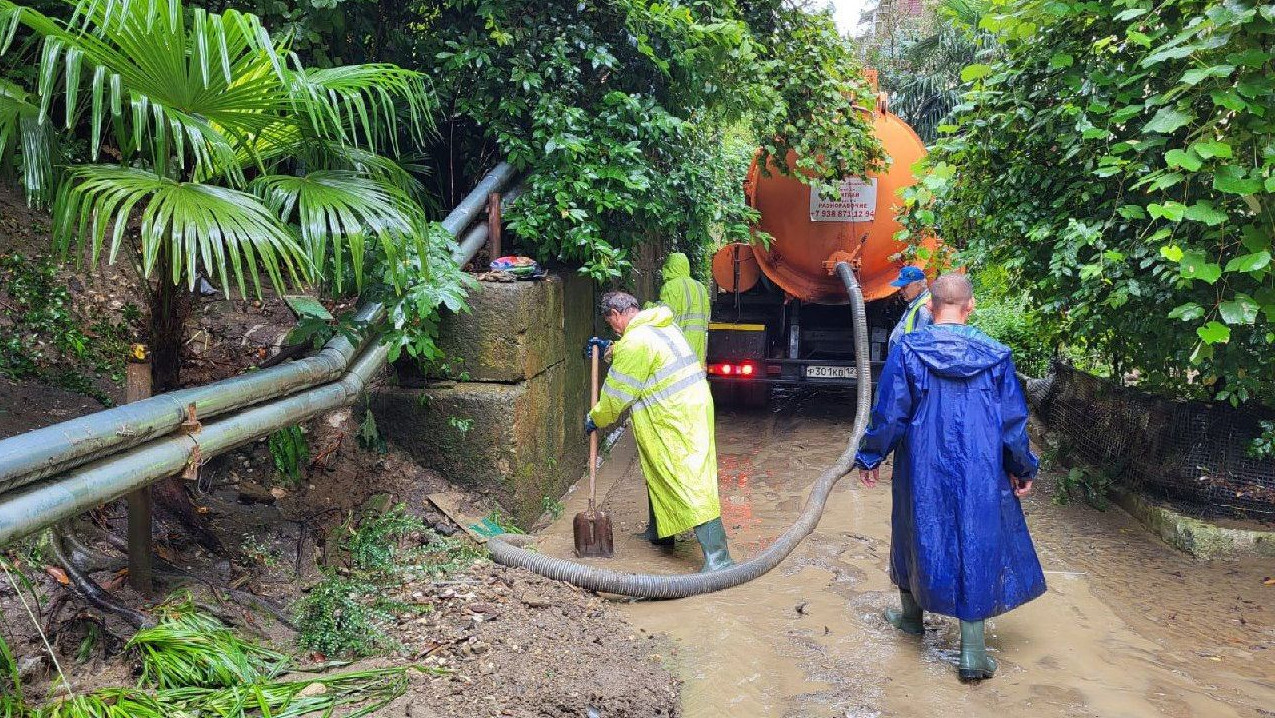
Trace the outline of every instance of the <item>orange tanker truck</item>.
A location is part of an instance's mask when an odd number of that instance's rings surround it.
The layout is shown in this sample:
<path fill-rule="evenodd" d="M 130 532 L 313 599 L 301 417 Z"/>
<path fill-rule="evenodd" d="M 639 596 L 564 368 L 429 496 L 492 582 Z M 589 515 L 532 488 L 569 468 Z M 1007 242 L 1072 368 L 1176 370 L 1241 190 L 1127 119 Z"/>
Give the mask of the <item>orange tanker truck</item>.
<path fill-rule="evenodd" d="M 829 201 L 795 178 L 783 176 L 774 169 L 763 175 L 755 159 L 745 184 L 747 200 L 760 213 L 759 229 L 773 237 L 769 246 L 734 244 L 721 248 L 712 259 L 713 301 L 707 356 L 709 376 L 720 402 L 753 404 L 766 401 L 771 386 L 854 386 L 857 382 L 848 296 L 842 283 L 831 270 L 836 261 L 847 260 L 856 270 L 868 309 L 870 353 L 874 377 L 885 360 L 889 333 L 904 308 L 891 284 L 902 265 L 893 258 L 904 246 L 892 237 L 901 228 L 895 217 L 896 191 L 916 181 L 910 167 L 925 154 L 924 144 L 906 123 L 887 109 L 883 97 L 874 113 L 874 129 L 891 161 L 886 172 L 842 181 L 839 199 Z"/>

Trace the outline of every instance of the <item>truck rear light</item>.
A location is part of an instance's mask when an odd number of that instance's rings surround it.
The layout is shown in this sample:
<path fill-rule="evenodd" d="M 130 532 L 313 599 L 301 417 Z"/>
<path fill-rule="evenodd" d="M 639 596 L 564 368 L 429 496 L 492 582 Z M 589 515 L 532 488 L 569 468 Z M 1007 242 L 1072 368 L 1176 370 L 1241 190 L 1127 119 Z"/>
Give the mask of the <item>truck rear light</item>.
<path fill-rule="evenodd" d="M 708 368 L 711 375 L 726 376 L 746 378 L 750 378 L 758 373 L 758 369 L 755 363 L 750 362 L 738 363 L 724 363 L 718 363 L 710 364 Z"/>

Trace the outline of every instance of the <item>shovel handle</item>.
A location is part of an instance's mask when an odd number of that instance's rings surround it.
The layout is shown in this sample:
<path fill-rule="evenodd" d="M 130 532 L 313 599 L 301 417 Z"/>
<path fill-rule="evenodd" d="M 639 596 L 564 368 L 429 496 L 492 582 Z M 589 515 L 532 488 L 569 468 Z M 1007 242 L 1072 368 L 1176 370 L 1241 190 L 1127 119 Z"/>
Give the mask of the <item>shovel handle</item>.
<path fill-rule="evenodd" d="M 598 435 L 596 430 L 589 435 L 590 444 L 589 453 L 589 510 L 591 514 L 595 511 L 595 489 L 598 446 Z M 599 348 L 594 344 L 591 353 L 592 362 L 591 373 L 591 383 L 590 406 L 596 405 L 599 393 Z"/>

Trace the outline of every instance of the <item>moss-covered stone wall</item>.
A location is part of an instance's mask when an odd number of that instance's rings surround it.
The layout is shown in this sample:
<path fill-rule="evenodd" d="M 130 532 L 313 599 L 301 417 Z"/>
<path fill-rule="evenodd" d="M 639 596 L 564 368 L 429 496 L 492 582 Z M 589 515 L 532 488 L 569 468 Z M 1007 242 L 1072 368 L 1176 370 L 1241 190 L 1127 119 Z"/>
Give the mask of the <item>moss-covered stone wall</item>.
<path fill-rule="evenodd" d="M 446 374 L 426 378 L 404 366 L 398 384 L 378 390 L 371 399 L 378 426 L 388 439 L 459 486 L 492 495 L 518 524 L 530 527 L 543 511 L 547 500 L 556 501 L 587 468 L 587 443 L 582 426 L 589 404 L 589 368 L 580 351 L 594 331 L 594 291 L 592 282 L 573 273 L 560 273 L 538 282 L 486 283 L 470 297 L 471 312 L 446 318 L 439 342 L 448 357 Z"/>

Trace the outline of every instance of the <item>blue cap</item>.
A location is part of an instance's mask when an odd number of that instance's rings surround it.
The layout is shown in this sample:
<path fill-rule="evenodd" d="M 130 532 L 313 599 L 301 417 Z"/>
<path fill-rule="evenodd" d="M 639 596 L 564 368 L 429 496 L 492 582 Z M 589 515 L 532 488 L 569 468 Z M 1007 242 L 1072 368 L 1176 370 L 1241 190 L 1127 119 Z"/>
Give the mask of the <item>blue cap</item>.
<path fill-rule="evenodd" d="M 893 287 L 903 287 L 914 282 L 927 280 L 924 272 L 918 267 L 907 265 L 902 268 L 898 278 L 890 283 Z"/>

